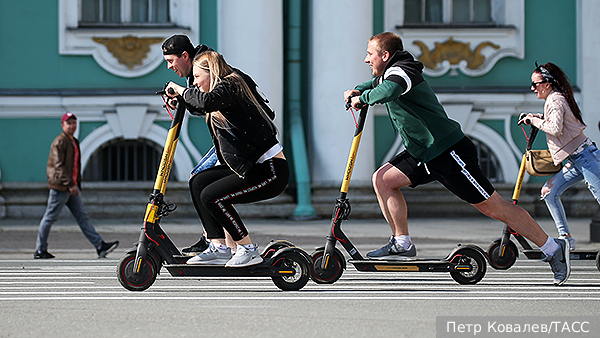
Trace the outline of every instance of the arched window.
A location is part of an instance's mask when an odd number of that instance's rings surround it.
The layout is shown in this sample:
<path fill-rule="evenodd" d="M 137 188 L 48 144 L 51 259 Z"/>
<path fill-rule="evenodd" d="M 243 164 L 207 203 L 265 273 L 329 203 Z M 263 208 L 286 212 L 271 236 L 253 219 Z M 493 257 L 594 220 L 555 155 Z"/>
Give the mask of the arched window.
<path fill-rule="evenodd" d="M 86 181 L 154 181 L 158 168 L 162 154 L 162 147 L 147 139 L 127 140 L 120 138 L 108 142 L 95 151 L 89 160 L 84 171 L 84 175 L 83 179 Z M 177 180 L 175 169 L 170 172 L 170 180 Z"/>
<path fill-rule="evenodd" d="M 483 143 L 476 139 L 470 137 L 476 147 L 481 169 L 488 179 L 492 182 L 503 182 L 504 180 L 502 170 L 497 157 L 491 149 Z"/>

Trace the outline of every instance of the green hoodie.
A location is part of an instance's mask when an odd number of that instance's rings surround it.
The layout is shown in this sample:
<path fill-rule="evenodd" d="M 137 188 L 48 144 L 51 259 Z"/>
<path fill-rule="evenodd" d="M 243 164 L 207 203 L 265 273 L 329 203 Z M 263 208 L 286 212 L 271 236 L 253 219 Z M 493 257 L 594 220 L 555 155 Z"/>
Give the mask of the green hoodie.
<path fill-rule="evenodd" d="M 360 101 L 369 105 L 384 104 L 393 125 L 400 135 L 409 154 L 418 160 L 424 162 L 428 162 L 441 154 L 464 137 L 460 124 L 449 118 L 430 86 L 422 77 L 422 63 L 416 61 L 407 51 L 396 51 L 385 68 L 384 75 L 358 85 L 354 88 L 361 92 Z"/>

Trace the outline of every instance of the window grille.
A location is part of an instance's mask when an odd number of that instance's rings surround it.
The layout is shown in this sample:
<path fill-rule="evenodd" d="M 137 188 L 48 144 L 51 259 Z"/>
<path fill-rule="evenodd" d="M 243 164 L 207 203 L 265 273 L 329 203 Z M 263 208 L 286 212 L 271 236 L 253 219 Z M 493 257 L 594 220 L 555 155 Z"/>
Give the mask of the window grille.
<path fill-rule="evenodd" d="M 88 161 L 83 177 L 84 181 L 154 181 L 155 179 L 162 154 L 162 148 L 150 140 L 144 139 L 133 140 L 115 139 L 105 144 L 95 151 Z M 170 180 L 177 180 L 176 171 L 172 168 L 170 175 Z"/>
<path fill-rule="evenodd" d="M 493 183 L 500 182 L 504 181 L 502 170 L 498 159 L 492 150 L 488 146 L 476 139 L 470 138 L 476 147 L 479 160 L 480 167 L 483 172 L 488 179 Z"/>
<path fill-rule="evenodd" d="M 108 25 L 149 24 L 166 24 L 170 22 L 169 15 L 169 0 L 81 0 L 81 4 L 80 25 Z"/>
<path fill-rule="evenodd" d="M 450 25 L 454 24 L 458 25 L 463 24 L 493 24 L 492 13 L 492 0 L 405 0 L 404 5 L 404 24 L 443 24 Z"/>

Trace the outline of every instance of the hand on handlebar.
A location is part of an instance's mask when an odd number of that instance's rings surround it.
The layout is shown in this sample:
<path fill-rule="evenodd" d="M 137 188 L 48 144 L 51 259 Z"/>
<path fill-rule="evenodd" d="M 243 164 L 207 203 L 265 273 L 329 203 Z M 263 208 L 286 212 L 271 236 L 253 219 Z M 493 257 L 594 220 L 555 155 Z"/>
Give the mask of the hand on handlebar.
<path fill-rule="evenodd" d="M 357 90 L 348 90 L 344 92 L 344 97 L 346 102 L 345 106 L 347 111 L 350 107 L 351 107 L 357 110 L 359 110 L 365 105 L 360 101 L 359 97 L 361 93 Z"/>
<path fill-rule="evenodd" d="M 173 82 L 169 82 L 165 87 L 165 91 L 166 95 L 173 98 L 179 95 L 182 95 L 185 88 Z"/>
<path fill-rule="evenodd" d="M 529 125 L 531 124 L 531 119 L 533 118 L 533 114 L 529 113 L 521 113 L 519 117 L 518 125 L 522 124 Z"/>
<path fill-rule="evenodd" d="M 350 97 L 356 96 L 362 94 L 357 90 L 351 89 L 353 90 L 346 90 L 344 93 L 344 101 L 347 102 Z"/>

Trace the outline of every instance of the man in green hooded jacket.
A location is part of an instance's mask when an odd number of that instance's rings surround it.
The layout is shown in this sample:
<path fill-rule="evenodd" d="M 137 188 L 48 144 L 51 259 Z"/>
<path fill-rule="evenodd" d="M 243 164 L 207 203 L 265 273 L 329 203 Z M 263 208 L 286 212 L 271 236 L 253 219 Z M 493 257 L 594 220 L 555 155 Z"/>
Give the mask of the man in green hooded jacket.
<path fill-rule="evenodd" d="M 344 100 L 350 99 L 353 107 L 357 109 L 363 105 L 384 104 L 394 127 L 403 139 L 405 150 L 380 167 L 373 175 L 373 184 L 382 213 L 393 231 L 388 244 L 379 249 L 368 252 L 367 257 L 373 259 L 404 259 L 416 257 L 416 248 L 410 239 L 407 220 L 407 206 L 403 195 L 399 189 L 408 186 L 413 187 L 436 180 L 457 196 L 469 203 L 486 215 L 503 222 L 537 245 L 545 255 L 544 260 L 550 263 L 554 276 L 554 285 L 562 285 L 570 275 L 569 244 L 566 240 L 549 238 L 526 210 L 504 199 L 499 195 L 480 169 L 476 148 L 470 139 L 464 135 L 459 123 L 450 119 L 431 88 L 422 75 L 423 65 L 404 49 L 401 38 L 394 33 L 386 32 L 374 36 L 369 39 L 365 61 L 371 67 L 374 79 L 360 84 L 344 93 Z"/>

